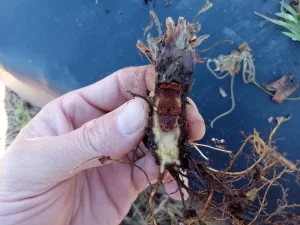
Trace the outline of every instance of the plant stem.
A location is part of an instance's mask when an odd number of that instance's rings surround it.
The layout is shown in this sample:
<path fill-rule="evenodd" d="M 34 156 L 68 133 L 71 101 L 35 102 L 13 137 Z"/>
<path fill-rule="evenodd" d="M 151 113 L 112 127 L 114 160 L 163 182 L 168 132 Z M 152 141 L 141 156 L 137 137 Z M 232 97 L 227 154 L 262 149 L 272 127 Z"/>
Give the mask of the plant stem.
<path fill-rule="evenodd" d="M 214 123 L 219 119 L 229 114 L 234 110 L 235 106 L 234 90 L 234 77 L 236 76 L 232 76 L 231 79 L 230 90 L 231 94 L 231 98 L 232 104 L 231 108 L 227 111 L 216 117 L 211 123 L 211 128 L 213 128 Z"/>

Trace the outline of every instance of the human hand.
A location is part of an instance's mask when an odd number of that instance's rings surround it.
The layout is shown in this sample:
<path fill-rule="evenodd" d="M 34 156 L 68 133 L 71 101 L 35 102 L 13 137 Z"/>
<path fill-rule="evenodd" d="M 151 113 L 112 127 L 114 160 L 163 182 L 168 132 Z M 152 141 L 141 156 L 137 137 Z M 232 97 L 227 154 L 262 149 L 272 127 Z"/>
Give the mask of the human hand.
<path fill-rule="evenodd" d="M 155 72 L 152 66 L 142 66 L 123 69 L 100 81 L 87 87 L 68 93 L 54 100 L 44 107 L 41 111 L 20 133 L 12 145 L 0 156 L 0 224 L 11 225 L 15 224 L 26 225 L 75 225 L 92 224 L 112 225 L 119 224 L 123 218 L 128 212 L 132 203 L 140 192 L 148 186 L 148 181 L 144 173 L 138 168 L 131 165 L 108 161 L 103 165 L 96 159 L 83 164 L 71 174 L 70 173 L 79 163 L 96 156 L 106 156 L 123 161 L 128 161 L 128 157 L 132 157 L 132 149 L 139 145 L 146 154 L 134 163 L 146 172 L 149 180 L 154 181 L 158 177 L 159 169 L 150 153 L 142 146 L 141 141 L 145 133 L 144 129 L 148 118 L 148 105 L 143 99 L 133 98 L 127 91 L 138 94 L 145 95 L 147 89 L 154 90 Z M 204 135 L 205 127 L 203 120 L 192 100 L 187 106 L 186 115 L 191 140 L 198 140 Z M 165 182 L 166 193 L 171 193 L 177 190 L 176 182 Z M 178 200 L 181 196 L 176 192 L 171 196 Z M 166 181 L 171 180 L 167 176 Z"/>

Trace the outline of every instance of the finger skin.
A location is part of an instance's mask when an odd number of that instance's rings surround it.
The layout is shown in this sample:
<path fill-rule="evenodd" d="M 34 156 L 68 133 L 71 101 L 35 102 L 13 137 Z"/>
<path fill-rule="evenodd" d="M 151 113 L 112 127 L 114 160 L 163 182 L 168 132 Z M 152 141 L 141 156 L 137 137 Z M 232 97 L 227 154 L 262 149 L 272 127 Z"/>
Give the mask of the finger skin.
<path fill-rule="evenodd" d="M 191 103 L 186 105 L 186 115 L 185 115 L 188 127 L 188 132 L 190 135 L 190 140 L 193 141 L 199 140 L 203 138 L 204 135 L 206 130 L 205 123 L 203 118 L 200 114 L 195 103 L 191 100 L 193 99 L 188 98 L 188 102 Z"/>

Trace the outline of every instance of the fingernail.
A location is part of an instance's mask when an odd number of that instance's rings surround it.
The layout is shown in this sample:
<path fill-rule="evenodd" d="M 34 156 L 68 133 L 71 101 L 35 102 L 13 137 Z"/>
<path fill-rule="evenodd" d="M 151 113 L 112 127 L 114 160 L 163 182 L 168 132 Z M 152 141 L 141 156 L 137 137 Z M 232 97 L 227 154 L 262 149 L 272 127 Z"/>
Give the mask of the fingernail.
<path fill-rule="evenodd" d="M 144 127 L 145 119 L 145 110 L 140 100 L 134 99 L 133 99 L 123 106 L 119 111 L 116 116 L 116 121 L 117 127 L 120 133 L 121 133 L 125 136 L 131 135 L 132 134 Z"/>

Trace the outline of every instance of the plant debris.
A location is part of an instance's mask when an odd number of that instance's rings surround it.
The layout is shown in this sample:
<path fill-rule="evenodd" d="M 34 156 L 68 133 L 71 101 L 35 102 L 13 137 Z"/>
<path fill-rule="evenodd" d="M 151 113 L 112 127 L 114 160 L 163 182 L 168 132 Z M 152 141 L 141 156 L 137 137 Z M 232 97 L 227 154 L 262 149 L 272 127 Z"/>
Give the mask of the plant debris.
<path fill-rule="evenodd" d="M 295 92 L 298 87 L 299 89 L 299 84 L 297 84 L 293 83 L 293 79 L 294 75 L 290 73 L 287 73 L 281 78 L 280 79 L 265 86 L 265 89 L 269 91 L 275 92 L 275 93 L 273 97 L 273 101 L 279 103 L 283 102 L 286 99 L 293 93 Z"/>
<path fill-rule="evenodd" d="M 214 221 L 220 221 L 229 222 L 234 225 L 266 225 L 264 224 L 279 225 L 283 224 L 290 225 L 300 225 L 300 216 L 293 213 L 293 210 L 300 209 L 300 203 L 295 202 L 290 204 L 288 198 L 288 190 L 284 184 L 286 176 L 289 177 L 288 183 L 292 183 L 291 177 L 295 178 L 295 185 L 300 186 L 300 161 L 292 162 L 279 153 L 274 145 L 273 137 L 281 124 L 289 120 L 291 116 L 287 118 L 283 117 L 276 117 L 277 124 L 271 132 L 267 140 L 263 140 L 259 133 L 256 130 L 245 139 L 240 148 L 235 154 L 230 156 L 230 161 L 225 169 L 218 170 L 213 168 L 206 162 L 197 162 L 190 158 L 190 163 L 186 169 L 182 171 L 176 169 L 176 165 L 168 165 L 167 169 L 178 183 L 179 187 L 185 189 L 188 193 L 190 197 L 188 201 L 183 201 L 182 207 L 171 205 L 177 214 L 170 215 L 170 210 L 162 206 L 167 203 L 166 198 L 158 199 L 162 195 L 158 191 L 162 183 L 163 173 L 160 176 L 157 182 L 151 192 L 148 200 L 148 204 L 150 208 L 150 213 L 146 219 L 141 214 L 134 206 L 133 209 L 145 224 L 162 224 L 166 217 L 157 216 L 161 208 L 171 216 L 175 224 L 190 225 L 195 225 L 199 223 L 207 224 Z M 233 166 L 242 155 L 248 159 L 248 166 L 244 169 L 240 171 L 231 171 Z M 98 159 L 101 164 L 111 162 L 134 165 L 133 163 L 125 163 L 119 160 L 114 160 L 107 156 L 101 156 L 87 160 Z M 269 196 L 271 192 L 277 194 L 277 206 L 271 210 L 267 208 L 271 200 Z M 190 187 L 186 186 L 182 180 L 182 177 L 190 178 Z M 211 140 L 216 143 L 225 144 L 224 140 L 219 140 L 215 138 Z M 246 146 L 252 145 L 252 151 L 248 154 Z M 204 207 L 199 208 L 196 204 L 200 202 L 204 202 Z M 246 183 L 242 186 L 238 185 L 242 179 Z M 156 204 L 154 209 L 154 198 Z M 74 169 L 83 164 L 83 162 Z M 188 177 L 186 174 L 192 174 Z"/>
<path fill-rule="evenodd" d="M 173 218 L 183 217 L 182 208 L 182 204 L 179 202 L 174 200 L 166 194 L 164 188 L 161 186 L 153 197 L 153 206 L 155 209 L 155 213 L 157 216 L 157 221 L 159 225 L 168 225 L 172 224 Z M 133 203 L 131 208 L 128 214 L 124 219 L 121 224 L 124 225 L 141 225 L 145 224 L 146 217 L 144 213 L 148 210 L 147 205 L 149 193 L 151 192 L 151 187 L 149 187 L 138 196 L 137 200 Z"/>
<path fill-rule="evenodd" d="M 213 127 L 214 123 L 219 119 L 229 114 L 233 111 L 235 107 L 234 86 L 234 80 L 235 76 L 239 74 L 240 71 L 242 71 L 242 77 L 245 84 L 249 84 L 252 83 L 267 94 L 273 96 L 273 100 L 277 102 L 285 100 L 300 100 L 300 97 L 288 98 L 289 94 L 290 95 L 298 88 L 293 84 L 291 78 L 290 80 L 286 79 L 284 85 L 282 84 L 280 91 L 274 95 L 271 91 L 276 91 L 275 89 L 270 87 L 270 85 L 268 90 L 266 85 L 265 87 L 256 82 L 256 74 L 253 56 L 251 52 L 252 50 L 246 42 L 238 46 L 238 50 L 233 50 L 230 55 L 220 55 L 215 59 L 207 59 L 207 67 L 210 72 L 218 79 L 223 79 L 229 76 L 231 77 L 230 87 L 231 101 L 231 108 L 227 111 L 221 114 L 215 118 L 211 121 L 211 127 Z M 212 64 L 214 64 L 214 69 L 212 68 Z"/>
<path fill-rule="evenodd" d="M 228 97 L 227 96 L 227 93 L 225 91 L 221 86 L 219 89 L 219 91 L 220 95 L 224 98 Z"/>
<path fill-rule="evenodd" d="M 211 121 L 211 127 L 213 127 L 214 123 L 219 119 L 229 114 L 233 111 L 235 107 L 234 88 L 234 81 L 235 75 L 237 75 L 241 69 L 241 65 L 243 65 L 242 70 L 242 75 L 243 79 L 246 84 L 253 82 L 255 82 L 255 68 L 251 51 L 247 43 L 242 43 L 238 48 L 238 52 L 237 50 L 233 50 L 230 55 L 221 55 L 217 57 L 219 58 L 213 59 L 207 59 L 207 67 L 212 74 L 218 79 L 223 79 L 231 75 L 230 91 L 232 104 L 231 108 L 227 111 L 218 116 Z M 212 69 L 211 65 L 212 63 L 215 65 L 215 69 Z"/>
<path fill-rule="evenodd" d="M 293 7 L 283 2 L 280 2 L 281 6 L 280 12 L 279 13 L 275 13 L 275 15 L 281 18 L 281 20 L 272 19 L 263 15 L 259 13 L 255 12 L 255 14 L 273 23 L 283 27 L 289 30 L 289 32 L 281 32 L 285 35 L 289 37 L 294 41 L 300 41 L 300 16 L 299 12 L 297 13 Z M 293 6 L 298 6 L 298 7 L 295 8 L 299 10 L 299 2 L 298 0 L 297 0 L 298 4 Z M 297 1 L 293 1 L 295 2 L 294 5 Z"/>
<path fill-rule="evenodd" d="M 288 160 L 282 155 L 278 153 L 273 145 L 273 137 L 280 125 L 290 119 L 290 117 L 286 118 L 282 117 L 276 117 L 277 125 L 272 131 L 267 141 L 263 140 L 257 131 L 247 137 L 239 150 L 231 159 L 228 167 L 222 170 L 218 170 L 211 168 L 206 164 L 201 164 L 203 167 L 202 173 L 206 175 L 206 168 L 212 173 L 207 173 L 208 185 L 214 186 L 213 190 L 205 189 L 198 192 L 207 205 L 215 210 L 223 213 L 221 218 L 205 218 L 205 222 L 219 220 L 229 220 L 233 224 L 272 224 L 276 225 L 283 224 L 291 224 L 295 225 L 300 223 L 300 217 L 290 211 L 296 208 L 300 209 L 300 204 L 289 204 L 287 198 L 289 190 L 285 188 L 280 180 L 288 174 L 293 174 L 296 178 L 295 182 L 299 181 L 300 162 L 294 163 Z M 249 167 L 239 172 L 229 172 L 238 157 L 241 157 L 244 153 L 247 142 L 253 145 L 253 152 L 247 156 L 251 162 Z M 278 205 L 276 209 L 271 212 L 265 208 L 268 204 L 267 197 L 270 190 L 275 191 L 281 191 L 282 196 L 278 201 Z M 241 188 L 234 188 L 242 178 L 249 183 Z M 219 201 L 221 189 L 221 199 Z M 193 222 L 196 222 L 198 218 Z"/>

